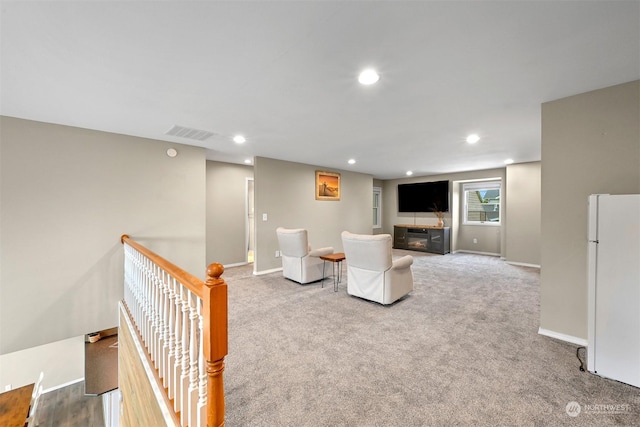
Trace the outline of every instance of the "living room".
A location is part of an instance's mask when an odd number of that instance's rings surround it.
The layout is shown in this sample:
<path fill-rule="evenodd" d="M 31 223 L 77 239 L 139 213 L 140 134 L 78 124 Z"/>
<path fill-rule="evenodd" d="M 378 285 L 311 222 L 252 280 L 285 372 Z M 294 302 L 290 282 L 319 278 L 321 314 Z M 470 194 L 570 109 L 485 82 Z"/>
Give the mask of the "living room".
<path fill-rule="evenodd" d="M 242 202 L 219 198 L 216 185 L 230 187 L 233 179 L 206 183 L 206 162 L 202 148 L 180 147 L 180 156 L 172 160 L 163 153 L 171 144 L 100 132 L 2 117 L 2 150 L 15 167 L 3 164 L 3 182 L 21 183 L 3 188 L 3 218 L 10 219 L 14 229 L 3 232 L 3 243 L 12 248 L 13 267 L 4 270 L 2 314 L 24 326 L 14 332 L 2 329 L 8 353 L 81 335 L 117 322 L 109 308 L 121 298 L 121 250 L 118 237 L 127 232 L 195 274 L 208 262 L 238 263 L 245 259 L 245 252 L 224 259 L 215 252 L 228 244 L 216 240 L 216 226 L 210 227 L 204 239 L 206 224 L 218 224 L 217 215 L 244 216 L 244 190 L 238 197 Z M 543 270 L 541 289 L 541 328 L 577 343 L 586 338 L 586 306 L 574 302 L 586 299 L 586 243 L 583 232 L 586 226 L 586 195 L 596 192 L 638 193 L 638 156 L 628 155 L 638 151 L 637 137 L 638 81 L 545 104 L 542 111 L 572 110 L 576 122 L 566 125 L 583 129 L 580 138 L 542 139 L 544 154 L 579 146 L 573 161 L 589 167 L 566 169 L 567 158 L 561 155 L 543 157 L 542 194 L 520 191 L 522 182 L 534 185 L 540 164 L 511 165 L 503 169 L 434 177 L 428 179 L 467 180 L 506 177 L 506 244 L 499 252 L 509 262 L 537 265 L 536 257 L 519 258 L 520 244 L 526 247 L 541 245 L 542 265 L 549 265 L 549 273 Z M 268 221 L 256 221 L 256 273 L 278 268 L 278 259 L 271 256 L 277 249 L 276 226 L 302 226 L 298 218 L 304 218 L 315 245 L 340 247 L 340 232 L 347 228 L 354 232 L 371 233 L 371 197 L 373 180 L 370 176 L 343 171 L 344 198 L 339 203 L 314 200 L 312 187 L 317 166 L 257 158 L 254 170 L 256 185 L 256 212 L 268 214 Z M 392 232 L 392 224 L 414 220 L 394 216 L 395 206 L 393 191 L 398 181 L 383 182 L 384 232 Z M 10 273 L 19 267 L 22 272 L 33 259 L 54 275 L 44 280 L 34 271 L 28 286 L 6 286 L 19 280 Z M 68 259 L 85 266 L 77 280 L 55 266 L 68 264 Z M 40 315 L 35 318 L 10 304 L 10 300 L 33 300 L 31 304 Z M 541 235 L 534 233 L 538 225 L 518 212 L 535 210 L 540 197 Z M 606 102 L 610 105 L 606 113 L 599 111 L 599 127 L 592 123 L 593 108 Z M 555 117 L 546 113 L 543 126 L 560 126 Z M 602 144 L 600 126 L 608 123 L 608 144 Z M 210 163 L 208 168 L 222 168 L 224 173 L 239 166 Z M 99 288 L 103 304 L 81 304 L 93 298 Z M 236 236 L 245 236 L 244 218 L 235 232 Z M 56 241 L 64 245 L 64 250 L 51 251 Z M 235 183 L 244 188 L 246 176 L 240 176 Z M 173 240 L 178 231 L 189 238 Z M 516 192 L 509 191 L 511 183 L 519 183 Z M 421 221 L 436 221 L 432 215 L 426 215 Z M 460 243 L 453 250 L 469 249 Z M 71 300 L 59 296 L 74 295 Z M 57 141 L 53 151 L 51 141 Z M 144 213 L 133 216 L 132 211 Z"/>
<path fill-rule="evenodd" d="M 0 118 L 2 165 L 2 254 L 0 371 L 0 385 L 18 384 L 32 378 L 33 360 L 48 372 L 46 388 L 55 388 L 83 377 L 80 351 L 83 334 L 117 324 L 116 304 L 122 297 L 122 248 L 118 238 L 125 232 L 195 275 L 203 275 L 206 263 L 241 264 L 246 260 L 245 191 L 248 178 L 255 182 L 255 275 L 278 270 L 276 226 L 307 227 L 313 245 L 341 247 L 340 232 L 346 229 L 356 233 L 391 232 L 397 223 L 436 223 L 433 214 L 404 216 L 397 213 L 396 188 L 399 183 L 448 179 L 453 195 L 463 182 L 496 178 L 502 179 L 504 224 L 473 233 L 459 223 L 454 203 L 444 223 L 453 228 L 452 250 L 487 253 L 517 265 L 541 266 L 539 333 L 575 344 L 584 344 L 587 336 L 586 246 L 587 196 L 593 193 L 640 193 L 639 80 L 630 81 L 617 81 L 541 103 L 541 158 L 500 167 L 386 179 L 344 168 L 256 156 L 252 166 L 208 160 L 205 148 L 105 131 L 6 116 Z M 314 180 L 317 169 L 341 173 L 342 196 L 339 202 L 314 199 Z M 382 187 L 382 229 L 371 229 L 372 187 Z M 165 155 L 171 147 L 179 152 L 175 158 Z"/>

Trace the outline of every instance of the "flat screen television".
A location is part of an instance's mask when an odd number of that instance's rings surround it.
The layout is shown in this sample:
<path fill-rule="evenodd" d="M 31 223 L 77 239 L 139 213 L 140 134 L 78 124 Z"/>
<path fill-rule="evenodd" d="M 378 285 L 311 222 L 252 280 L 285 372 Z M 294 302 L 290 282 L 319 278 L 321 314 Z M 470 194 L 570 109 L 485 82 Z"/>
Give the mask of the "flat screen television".
<path fill-rule="evenodd" d="M 443 181 L 403 184 L 398 184 L 398 189 L 397 193 L 398 199 L 398 212 L 433 212 L 437 210 L 443 212 L 449 212 L 449 180 Z"/>

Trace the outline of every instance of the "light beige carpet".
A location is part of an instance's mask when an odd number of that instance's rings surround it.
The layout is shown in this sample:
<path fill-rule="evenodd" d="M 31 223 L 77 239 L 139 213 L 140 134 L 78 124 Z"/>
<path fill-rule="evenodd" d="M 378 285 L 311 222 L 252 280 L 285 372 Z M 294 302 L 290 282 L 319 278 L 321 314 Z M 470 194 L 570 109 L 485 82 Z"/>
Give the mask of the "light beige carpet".
<path fill-rule="evenodd" d="M 396 255 L 412 254 L 416 258 L 413 267 L 415 291 L 392 306 L 383 306 L 346 295 L 346 274 L 337 294 L 330 282 L 299 285 L 283 278 L 280 273 L 252 276 L 252 266 L 227 269 L 223 275 L 229 287 L 229 355 L 225 362 L 226 426 L 431 426 L 472 425 L 487 426 L 638 425 L 640 418 L 640 389 L 579 371 L 580 363 L 576 356 L 576 346 L 539 335 L 539 273 L 538 269 L 512 266 L 495 257 L 466 254 L 434 255 L 395 250 Z M 598 412 L 596 405 L 626 405 L 627 410 Z M 577 417 L 568 416 L 566 406 L 577 401 L 582 411 Z"/>

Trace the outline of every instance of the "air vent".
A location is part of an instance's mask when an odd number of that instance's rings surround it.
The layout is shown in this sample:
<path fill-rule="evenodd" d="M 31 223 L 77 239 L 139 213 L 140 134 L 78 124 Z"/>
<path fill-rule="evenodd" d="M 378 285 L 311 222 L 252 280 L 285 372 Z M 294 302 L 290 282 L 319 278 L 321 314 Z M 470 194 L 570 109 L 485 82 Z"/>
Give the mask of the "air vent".
<path fill-rule="evenodd" d="M 164 134 L 183 138 L 190 139 L 194 140 L 203 141 L 209 138 L 215 134 L 215 133 L 207 131 L 190 128 L 175 125 Z"/>

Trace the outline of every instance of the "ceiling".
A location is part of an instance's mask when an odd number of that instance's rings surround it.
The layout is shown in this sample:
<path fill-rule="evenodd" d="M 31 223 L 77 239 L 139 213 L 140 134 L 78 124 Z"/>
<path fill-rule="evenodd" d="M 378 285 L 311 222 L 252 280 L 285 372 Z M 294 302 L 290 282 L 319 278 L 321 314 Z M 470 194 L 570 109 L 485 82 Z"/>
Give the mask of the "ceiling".
<path fill-rule="evenodd" d="M 206 147 L 208 159 L 236 163 L 260 156 L 370 174 L 379 179 L 403 178 L 408 169 L 418 176 L 502 167 L 508 157 L 519 163 L 541 159 L 541 103 L 640 78 L 640 1 L 577 1 L 372 1 L 211 1 L 35 2 L 1 1 L 1 50 L 0 111 L 2 115 Z M 164 134 L 175 124 L 215 133 L 203 142 Z M 373 86 L 361 86 L 357 81 L 357 74 L 365 67 L 376 67 L 382 79 Z M 482 139 L 472 146 L 464 141 L 469 133 L 477 133 Z M 239 132 L 248 140 L 240 145 L 231 140 Z"/>

